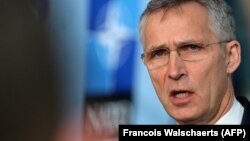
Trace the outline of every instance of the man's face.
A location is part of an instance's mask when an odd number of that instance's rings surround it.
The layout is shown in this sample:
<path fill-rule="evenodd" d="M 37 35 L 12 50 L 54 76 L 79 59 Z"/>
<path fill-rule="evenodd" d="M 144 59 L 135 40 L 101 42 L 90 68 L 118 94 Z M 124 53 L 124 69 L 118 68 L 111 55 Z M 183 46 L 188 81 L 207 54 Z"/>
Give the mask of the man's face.
<path fill-rule="evenodd" d="M 148 69 L 152 82 L 159 98 L 169 115 L 176 119 L 178 123 L 187 123 L 191 124 L 200 123 L 211 123 L 213 119 L 222 115 L 218 115 L 227 104 L 225 99 L 228 99 L 228 78 L 226 57 L 220 44 L 214 44 L 206 48 L 208 56 L 204 59 L 196 61 L 183 61 L 176 52 L 172 51 L 169 56 L 169 63 L 159 68 L 152 69 Z M 180 8 L 171 8 L 164 12 L 164 10 L 153 12 L 148 18 L 145 24 L 145 27 L 143 31 L 144 37 L 144 51 L 147 52 L 155 48 L 163 45 L 171 49 L 175 49 L 181 44 L 192 42 L 206 44 L 217 42 L 220 41 L 211 30 L 209 20 L 208 13 L 206 8 L 194 2 L 188 2 L 181 5 Z"/>

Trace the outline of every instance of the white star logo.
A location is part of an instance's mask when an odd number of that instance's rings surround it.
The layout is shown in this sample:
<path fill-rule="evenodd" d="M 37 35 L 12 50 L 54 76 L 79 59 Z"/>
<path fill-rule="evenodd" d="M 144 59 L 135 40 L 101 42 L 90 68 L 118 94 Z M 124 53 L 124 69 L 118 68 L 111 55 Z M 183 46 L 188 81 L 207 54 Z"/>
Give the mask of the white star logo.
<path fill-rule="evenodd" d="M 113 70 L 113 69 L 117 69 L 119 64 L 119 58 L 121 53 L 120 49 L 121 50 L 123 46 L 122 43 L 127 39 L 131 36 L 129 30 L 125 25 L 120 22 L 119 18 L 121 17 L 120 14 L 120 10 L 119 5 L 113 4 L 110 5 L 108 9 L 107 16 L 105 21 L 106 21 L 103 25 L 102 30 L 97 33 L 97 37 L 102 45 L 108 50 L 108 67 Z"/>

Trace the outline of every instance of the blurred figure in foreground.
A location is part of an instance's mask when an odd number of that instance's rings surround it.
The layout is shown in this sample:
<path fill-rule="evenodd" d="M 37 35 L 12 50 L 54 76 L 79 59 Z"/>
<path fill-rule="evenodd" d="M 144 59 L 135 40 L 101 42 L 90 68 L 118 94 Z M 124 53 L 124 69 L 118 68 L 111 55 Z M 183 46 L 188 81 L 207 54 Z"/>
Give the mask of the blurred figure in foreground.
<path fill-rule="evenodd" d="M 1 110 L 0 123 L 2 130 L 0 137 L 0 141 L 52 141 L 55 130 L 58 117 L 57 113 L 58 109 L 57 95 L 54 82 L 52 63 L 50 59 L 51 57 L 49 51 L 48 40 L 46 39 L 45 32 L 41 26 L 37 15 L 31 1 L 25 0 L 1 0 L 0 5 L 0 63 L 1 67 L 0 72 L 0 89 L 1 93 L 0 100 L 0 106 Z"/>

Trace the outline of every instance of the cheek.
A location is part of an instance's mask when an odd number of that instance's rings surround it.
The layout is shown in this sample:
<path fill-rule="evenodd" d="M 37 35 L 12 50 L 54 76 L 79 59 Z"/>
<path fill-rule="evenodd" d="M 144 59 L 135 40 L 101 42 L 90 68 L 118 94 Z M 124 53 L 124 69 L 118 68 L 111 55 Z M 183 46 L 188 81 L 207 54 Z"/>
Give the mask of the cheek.
<path fill-rule="evenodd" d="M 210 77 L 211 79 L 211 67 L 210 69 L 209 65 L 200 65 L 194 64 L 196 65 L 188 70 L 189 74 L 188 80 L 189 78 L 190 84 L 195 88 L 193 89 L 198 90 L 198 94 L 200 94 L 204 96 L 204 93 L 210 92 L 208 91 L 210 90 L 208 86 L 209 86 L 211 82 Z M 197 67 L 198 66 L 200 67 Z"/>
<path fill-rule="evenodd" d="M 188 83 L 190 86 L 190 87 L 194 89 L 197 95 L 199 100 L 197 101 L 207 101 L 209 98 L 211 91 L 212 91 L 211 86 L 216 79 L 214 79 L 214 72 L 213 72 L 215 68 L 213 62 L 212 64 L 212 59 L 208 59 L 210 60 L 205 60 L 198 62 L 189 62 L 186 66 L 188 74 L 187 79 L 188 79 Z"/>
<path fill-rule="evenodd" d="M 199 96 L 202 100 L 206 101 L 207 104 L 211 104 L 216 102 L 216 101 L 220 99 L 221 95 L 225 94 L 225 89 L 227 85 L 226 67 L 222 57 L 216 56 L 212 56 L 211 58 L 205 61 L 201 64 L 197 65 L 196 69 L 189 69 L 190 77 L 191 84 L 194 84 L 195 89 L 196 89 Z"/>
<path fill-rule="evenodd" d="M 156 91 L 159 94 L 157 95 L 162 94 L 166 92 L 166 70 L 164 68 L 160 68 L 162 69 L 153 70 L 149 72 L 150 74 L 151 79 L 154 87 Z"/>

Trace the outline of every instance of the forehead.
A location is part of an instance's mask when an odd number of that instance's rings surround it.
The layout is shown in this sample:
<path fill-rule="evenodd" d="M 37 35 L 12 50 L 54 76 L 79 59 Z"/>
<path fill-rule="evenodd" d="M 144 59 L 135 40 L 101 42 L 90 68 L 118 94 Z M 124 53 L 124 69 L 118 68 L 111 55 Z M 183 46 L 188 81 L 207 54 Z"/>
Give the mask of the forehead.
<path fill-rule="evenodd" d="M 187 2 L 175 7 L 164 10 L 159 10 L 154 12 L 149 15 L 145 23 L 144 34 L 144 44 L 145 48 L 149 48 L 152 46 L 156 46 L 159 44 L 170 44 L 176 42 L 185 42 L 185 40 L 191 41 L 194 40 L 205 40 L 211 36 L 215 36 L 210 29 L 209 17 L 207 9 L 202 5 L 198 3 L 194 2 Z"/>

